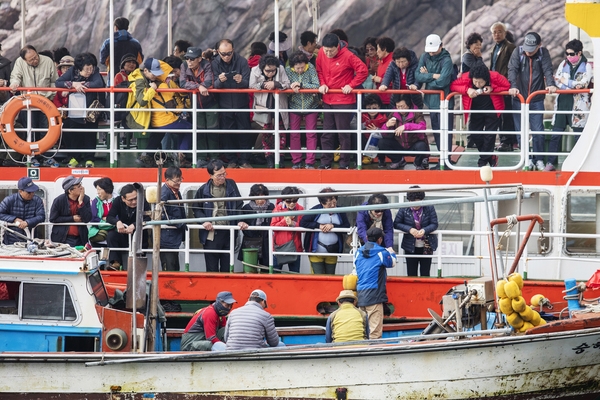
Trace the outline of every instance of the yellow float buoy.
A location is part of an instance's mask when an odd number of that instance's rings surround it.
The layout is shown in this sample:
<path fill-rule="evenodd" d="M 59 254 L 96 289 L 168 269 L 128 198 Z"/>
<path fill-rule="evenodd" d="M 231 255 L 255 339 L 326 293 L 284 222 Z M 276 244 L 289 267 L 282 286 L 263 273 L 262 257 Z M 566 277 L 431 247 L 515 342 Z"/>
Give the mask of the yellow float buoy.
<path fill-rule="evenodd" d="M 521 296 L 521 291 L 517 283 L 513 281 L 508 281 L 504 286 L 504 290 L 508 298 L 515 299 Z"/>
<path fill-rule="evenodd" d="M 538 312 L 534 310 L 532 310 L 533 314 L 533 316 L 530 321 L 533 324 L 531 325 L 537 326 L 541 325 L 541 321 L 543 320 Z"/>
<path fill-rule="evenodd" d="M 357 280 L 358 278 L 356 274 L 348 274 L 343 277 L 343 289 L 346 290 L 351 290 L 355 291 L 357 288 Z"/>
<path fill-rule="evenodd" d="M 524 312 L 527 307 L 526 303 L 523 297 L 522 296 L 518 296 L 517 298 L 512 299 L 512 301 L 511 305 L 514 311 L 518 312 L 519 313 Z"/>
<path fill-rule="evenodd" d="M 534 317 L 534 310 L 527 306 L 525 306 L 525 309 L 521 312 L 519 313 L 520 315 L 523 320 L 531 323 Z M 532 323 L 532 325 L 534 325 L 535 326 L 536 325 Z"/>
<path fill-rule="evenodd" d="M 537 294 L 531 297 L 531 305 L 535 307 L 536 307 L 540 306 L 541 302 L 545 299 L 545 296 L 541 294 Z"/>
<path fill-rule="evenodd" d="M 519 332 L 523 333 L 530 329 L 534 327 L 530 322 L 524 322 L 522 327 L 520 329 L 519 327 Z"/>
<path fill-rule="evenodd" d="M 506 316 L 508 324 L 516 329 L 520 329 L 523 326 L 524 322 L 517 312 Z"/>
<path fill-rule="evenodd" d="M 501 312 L 508 316 L 509 315 L 513 314 L 514 311 L 512 307 L 511 300 L 510 298 L 504 297 L 499 300 L 499 307 Z"/>
<path fill-rule="evenodd" d="M 506 281 L 502 279 L 503 280 L 499 280 L 496 285 L 496 292 L 498 297 L 501 298 L 507 297 L 506 292 L 505 294 L 504 285 L 508 282 Z"/>
<path fill-rule="evenodd" d="M 514 282 L 518 285 L 519 289 L 522 289 L 523 287 L 523 280 L 520 274 L 518 273 L 513 273 L 508 276 L 508 280 L 512 282 Z"/>

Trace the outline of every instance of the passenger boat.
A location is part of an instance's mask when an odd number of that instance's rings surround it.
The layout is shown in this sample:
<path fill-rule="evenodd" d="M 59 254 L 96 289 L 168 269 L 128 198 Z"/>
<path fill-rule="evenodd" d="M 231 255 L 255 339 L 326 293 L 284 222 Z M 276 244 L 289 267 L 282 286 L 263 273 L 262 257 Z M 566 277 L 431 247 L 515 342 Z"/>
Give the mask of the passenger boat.
<path fill-rule="evenodd" d="M 524 149 L 512 167 L 496 168 L 490 185 L 481 186 L 480 171 L 459 167 L 443 171 L 384 171 L 363 169 L 314 171 L 276 169 L 260 175 L 254 170 L 228 170 L 228 176 L 236 181 L 243 194 L 258 180 L 268 186 L 275 197 L 284 186 L 296 185 L 306 194 L 305 209 L 316 204 L 315 194 L 326 185 L 353 194 L 340 199 L 339 206 L 354 206 L 363 202 L 374 189 L 388 194 L 393 205 L 402 206 L 407 188 L 418 184 L 427 192 L 428 200 L 444 200 L 446 204 L 435 204 L 439 215 L 444 215 L 439 231 L 442 246 L 434 258 L 435 278 L 407 278 L 402 264 L 391 271 L 388 283 L 392 313 L 388 319 L 385 339 L 342 345 L 317 344 L 322 335 L 301 341 L 310 345 L 245 352 L 209 353 L 179 353 L 159 339 L 145 346 L 147 334 L 160 332 L 161 326 L 151 326 L 143 314 L 113 309 L 106 304 L 116 290 L 127 288 L 127 272 L 98 270 L 97 257 L 91 253 L 69 258 L 0 256 L 0 282 L 13 282 L 13 299 L 0 301 L 0 392 L 3 398 L 158 398 L 228 398 L 237 399 L 282 398 L 349 399 L 416 398 L 467 399 L 484 398 L 528 399 L 539 398 L 592 398 L 600 392 L 598 349 L 600 345 L 600 320 L 594 309 L 516 334 L 504 328 L 446 332 L 443 321 L 452 313 L 438 304 L 449 293 L 465 300 L 470 289 L 477 287 L 484 304 L 491 305 L 497 297 L 487 289 L 499 276 L 490 275 L 489 266 L 497 251 L 488 243 L 489 219 L 510 214 L 541 214 L 545 230 L 523 247 L 523 256 L 515 257 L 526 236 L 516 226 L 498 256 L 498 264 L 517 258 L 516 270 L 524 276 L 523 298 L 542 292 L 555 307 L 548 319 L 562 317 L 563 279 L 587 280 L 598 268 L 598 164 L 593 157 L 600 149 L 600 105 L 594 103 L 586 129 L 558 172 L 536 173 L 519 169 L 528 152 Z M 336 276 L 253 274 L 244 272 L 244 266 L 231 255 L 233 274 L 204 274 L 201 249 L 197 249 L 194 224 L 190 224 L 190 237 L 182 253 L 186 272 L 161 272 L 156 282 L 160 299 L 179 302 L 183 311 L 169 314 L 168 327 L 182 327 L 196 309 L 212 301 L 219 290 L 231 290 L 237 299 L 245 299 L 254 288 L 266 290 L 285 342 L 287 337 L 282 325 L 322 325 L 327 315 L 325 305 L 333 306 L 344 275 L 352 271 L 351 255 L 341 255 Z M 116 168 L 32 169 L 28 173 L 37 178 L 48 210 L 52 199 L 62 192 L 61 181 L 70 174 L 83 176 L 87 193 L 93 193 L 93 180 L 108 175 L 118 187 L 135 180 L 148 187 L 156 182 L 157 169 Z M 599 15 L 598 3 L 567 3 L 567 18 L 590 33 L 597 32 L 582 16 Z M 184 170 L 183 196 L 188 200 L 208 177 L 206 170 Z M 3 168 L 0 186 L 8 191 L 25 172 L 25 168 Z M 469 329 L 495 326 L 481 317 Z M 110 153 L 117 135 L 109 128 L 111 142 L 105 152 Z M 290 344 L 303 335 L 297 331 L 288 334 Z M 409 332 L 424 330 L 430 335 L 402 336 Z M 40 301 L 43 292 L 52 298 L 47 304 Z M 147 280 L 143 270 L 136 280 Z M 172 339 L 178 333 L 167 330 Z M 305 261 L 302 272 L 309 271 Z M 500 233 L 508 226 L 500 224 Z"/>

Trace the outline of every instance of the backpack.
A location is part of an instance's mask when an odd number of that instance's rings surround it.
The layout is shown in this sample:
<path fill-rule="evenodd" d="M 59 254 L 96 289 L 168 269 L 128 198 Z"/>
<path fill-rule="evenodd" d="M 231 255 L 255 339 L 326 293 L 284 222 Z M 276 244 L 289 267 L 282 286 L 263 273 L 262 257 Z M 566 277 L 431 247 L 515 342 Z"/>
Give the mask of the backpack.
<path fill-rule="evenodd" d="M 127 108 L 127 104 L 130 92 L 116 92 L 114 96 L 114 107 L 124 109 L 122 108 Z M 115 110 L 114 117 L 114 122 L 120 122 L 124 121 L 126 117 L 129 112 L 127 111 L 119 111 Z M 115 88 L 129 88 L 132 82 L 127 80 L 118 84 Z M 107 96 L 107 101 L 109 98 Z"/>

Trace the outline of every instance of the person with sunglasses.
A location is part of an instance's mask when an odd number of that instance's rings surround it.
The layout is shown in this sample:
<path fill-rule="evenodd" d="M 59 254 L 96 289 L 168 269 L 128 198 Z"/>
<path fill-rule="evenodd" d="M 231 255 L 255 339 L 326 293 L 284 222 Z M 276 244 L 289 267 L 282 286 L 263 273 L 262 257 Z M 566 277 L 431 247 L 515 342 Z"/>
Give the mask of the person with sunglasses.
<path fill-rule="evenodd" d="M 588 116 L 584 111 L 589 111 L 591 104 L 590 94 L 586 93 L 577 93 L 575 94 L 560 94 L 556 97 L 555 108 L 556 111 L 573 111 L 573 114 L 554 114 L 553 121 L 553 134 L 550 141 L 548 150 L 551 154 L 559 151 L 562 139 L 562 134 L 568 125 L 575 132 L 582 132 L 585 126 Z M 583 53 L 583 45 L 581 41 L 577 39 L 573 39 L 566 44 L 566 59 L 561 62 L 554 76 L 557 87 L 561 90 L 586 89 L 591 82 L 593 75 L 593 68 Z M 547 159 L 547 164 L 543 171 L 555 171 L 558 160 L 558 155 L 550 155 Z"/>
<path fill-rule="evenodd" d="M 269 92 L 256 92 L 254 96 L 254 105 L 255 111 L 253 115 L 253 120 L 265 129 L 273 129 L 274 125 L 274 112 L 263 112 L 266 110 L 271 110 L 275 108 L 275 98 L 274 93 L 270 90 L 284 90 L 290 88 L 290 81 L 285 71 L 285 68 L 277 57 L 273 55 L 268 54 L 262 56 L 258 65 L 252 68 L 250 78 L 250 89 L 269 90 Z M 270 150 L 274 149 L 274 133 L 262 133 L 262 145 L 265 150 Z M 288 106 L 288 98 L 287 94 L 279 93 L 279 110 L 287 110 Z M 280 112 L 280 117 L 279 122 L 285 129 L 289 129 L 289 114 L 286 112 Z M 267 152 L 265 154 L 268 168 L 274 168 L 275 165 L 273 153 Z M 282 133 L 279 138 L 280 142 L 280 148 L 286 148 L 286 134 Z M 280 163 L 283 164 L 283 157 Z"/>
<path fill-rule="evenodd" d="M 282 190 L 281 196 L 284 200 L 278 203 L 273 211 L 273 216 L 271 220 L 271 226 L 296 228 L 301 225 L 302 215 L 290 216 L 276 216 L 277 213 L 292 211 L 301 211 L 305 209 L 298 203 L 298 197 L 294 197 L 294 195 L 300 194 L 300 190 L 296 187 L 287 186 Z M 276 230 L 273 234 L 273 240 L 276 251 L 290 251 L 303 252 L 302 241 L 302 233 L 296 230 L 282 231 Z M 274 255 L 273 259 L 274 269 L 281 270 L 283 265 L 287 263 L 289 271 L 299 273 L 301 261 L 300 257 L 296 257 L 283 255 L 278 258 Z M 293 250 L 281 249 L 276 248 L 284 246 L 291 242 L 293 243 Z M 283 258 L 287 261 L 282 262 Z"/>
<path fill-rule="evenodd" d="M 393 221 L 391 210 L 382 208 L 380 209 L 358 211 L 356 220 L 357 233 L 362 245 L 368 241 L 367 234 L 368 229 L 372 227 L 379 227 L 384 233 L 384 244 L 386 248 L 392 248 L 394 240 Z M 389 200 L 386 195 L 380 193 L 371 195 L 367 201 L 361 205 L 370 205 L 381 204 L 382 206 L 389 203 Z"/>
<path fill-rule="evenodd" d="M 212 68 L 214 76 L 214 89 L 249 89 L 250 71 L 247 60 L 234 52 L 234 43 L 228 39 L 222 39 L 217 46 L 218 54 L 212 61 Z M 249 112 L 221 112 L 219 116 L 221 129 L 225 131 L 240 130 L 251 130 Z M 218 93 L 218 102 L 221 109 L 248 109 L 249 99 L 248 93 Z M 253 144 L 252 135 L 247 133 L 239 134 L 223 134 L 225 140 L 221 143 L 226 143 L 229 149 L 240 149 L 244 150 L 251 149 Z M 234 153 L 229 153 L 229 168 L 252 168 L 249 162 L 250 153 L 242 153 L 238 156 Z"/>

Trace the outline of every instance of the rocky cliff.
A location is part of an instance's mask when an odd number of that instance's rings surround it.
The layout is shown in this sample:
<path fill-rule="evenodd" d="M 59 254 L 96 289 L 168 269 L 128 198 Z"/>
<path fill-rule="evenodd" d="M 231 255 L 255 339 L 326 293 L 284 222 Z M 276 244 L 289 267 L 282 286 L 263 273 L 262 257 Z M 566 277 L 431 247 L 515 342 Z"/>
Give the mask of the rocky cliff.
<path fill-rule="evenodd" d="M 319 33 L 321 37 L 332 28 L 343 28 L 348 33 L 351 45 L 360 46 L 366 36 L 390 36 L 400 45 L 414 48 L 417 54 L 422 53 L 424 38 L 432 32 L 439 34 L 457 62 L 465 48 L 460 42 L 461 1 L 423 0 L 321 0 L 319 4 Z M 173 0 L 173 40 L 186 39 L 203 48 L 212 47 L 220 38 L 231 38 L 240 52 L 246 56 L 251 42 L 266 41 L 273 28 L 273 0 Z M 73 55 L 87 50 L 97 54 L 103 40 L 108 37 L 111 26 L 108 13 L 108 0 L 96 1 L 61 0 L 26 0 L 26 42 L 34 45 L 39 50 L 66 46 Z M 490 25 L 497 20 L 508 22 L 519 44 L 527 30 L 537 30 L 552 53 L 556 65 L 561 58 L 568 35 L 568 26 L 564 18 L 564 0 L 467 0 L 466 34 L 475 31 L 480 32 L 485 39 L 484 52 L 487 57 L 491 40 Z M 167 2 L 163 0 L 115 0 L 115 16 L 126 16 L 131 20 L 130 32 L 141 41 L 146 56 L 163 57 L 170 53 L 173 44 L 167 43 Z M 20 0 L 0 2 L 0 41 L 5 56 L 11 59 L 17 57 L 21 42 Z M 309 10 L 310 0 L 294 0 L 296 11 L 295 25 L 298 38 L 301 32 L 312 28 L 312 16 Z M 291 0 L 280 0 L 280 28 L 289 34 L 292 28 Z"/>

